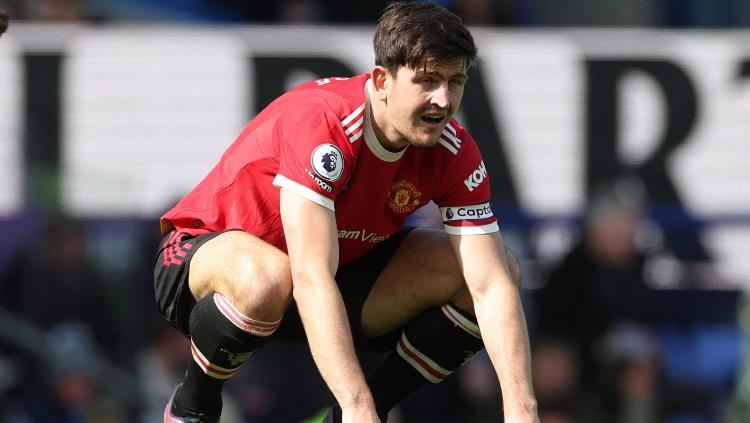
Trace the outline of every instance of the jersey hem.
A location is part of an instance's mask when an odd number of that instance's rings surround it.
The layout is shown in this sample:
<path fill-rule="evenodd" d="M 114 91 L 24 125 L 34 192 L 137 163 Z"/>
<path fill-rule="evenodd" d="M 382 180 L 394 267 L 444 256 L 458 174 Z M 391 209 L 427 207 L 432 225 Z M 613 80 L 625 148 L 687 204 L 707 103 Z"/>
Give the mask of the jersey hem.
<path fill-rule="evenodd" d="M 309 188 L 277 173 L 273 181 L 273 185 L 282 188 L 288 189 L 312 201 L 335 212 L 334 201 L 314 191 Z"/>

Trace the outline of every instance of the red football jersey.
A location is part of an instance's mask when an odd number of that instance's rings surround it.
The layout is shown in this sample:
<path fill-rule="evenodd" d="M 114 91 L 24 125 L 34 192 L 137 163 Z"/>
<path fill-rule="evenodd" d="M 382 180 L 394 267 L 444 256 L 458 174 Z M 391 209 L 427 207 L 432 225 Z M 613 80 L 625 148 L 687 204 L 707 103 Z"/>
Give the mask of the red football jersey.
<path fill-rule="evenodd" d="M 399 152 L 389 152 L 377 140 L 370 121 L 369 93 L 371 89 L 370 74 L 348 78 L 326 78 L 304 84 L 280 96 L 249 123 L 206 177 L 173 208 L 162 217 L 163 228 L 172 227 L 194 235 L 240 228 L 287 252 L 279 208 L 280 188 L 289 189 L 335 212 L 338 234 L 341 265 L 355 259 L 399 230 L 408 216 L 431 200 L 439 205 L 445 230 L 451 234 L 476 234 L 498 231 L 498 226 L 489 205 L 491 193 L 486 169 L 476 143 L 465 129 L 453 119 L 445 128 L 438 144 L 431 148 L 410 146 Z"/>

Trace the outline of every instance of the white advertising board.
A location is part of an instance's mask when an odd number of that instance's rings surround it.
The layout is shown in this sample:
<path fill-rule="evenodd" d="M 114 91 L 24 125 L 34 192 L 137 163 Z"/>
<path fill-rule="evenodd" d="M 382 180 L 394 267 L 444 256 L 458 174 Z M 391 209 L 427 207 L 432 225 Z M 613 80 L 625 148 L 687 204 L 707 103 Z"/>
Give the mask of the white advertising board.
<path fill-rule="evenodd" d="M 513 187 L 509 197 L 527 214 L 541 219 L 579 215 L 585 208 L 591 180 L 622 168 L 644 173 L 648 187 L 683 209 L 692 217 L 719 224 L 702 232 L 702 239 L 732 279 L 750 274 L 750 266 L 738 251 L 750 251 L 750 123 L 750 32 L 607 30 L 559 30 L 529 31 L 478 29 L 474 31 L 480 51 L 479 78 L 471 78 L 485 102 L 467 101 L 459 116 L 476 136 L 490 125 L 496 132 L 477 140 L 502 158 L 504 182 L 493 176 L 493 185 Z M 61 121 L 61 195 L 64 208 L 79 216 L 157 216 L 192 187 L 215 163 L 224 149 L 274 90 L 282 91 L 308 79 L 335 75 L 319 73 L 344 69 L 358 74 L 372 69 L 371 27 L 354 27 L 79 27 L 65 31 L 19 25 L 0 46 L 0 214 L 16 209 L 22 196 L 19 162 L 21 110 L 19 51 L 53 50 L 63 54 Z"/>

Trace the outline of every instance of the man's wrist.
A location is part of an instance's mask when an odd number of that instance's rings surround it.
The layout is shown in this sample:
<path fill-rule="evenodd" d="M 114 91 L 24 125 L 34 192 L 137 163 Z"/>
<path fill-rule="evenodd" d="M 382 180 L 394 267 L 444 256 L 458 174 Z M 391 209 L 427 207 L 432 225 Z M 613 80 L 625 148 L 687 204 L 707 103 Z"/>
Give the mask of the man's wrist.
<path fill-rule="evenodd" d="M 505 417 L 510 422 L 518 420 L 519 421 L 527 421 L 526 418 L 531 417 L 537 417 L 537 403 L 534 397 L 520 401 L 510 402 L 505 405 Z"/>

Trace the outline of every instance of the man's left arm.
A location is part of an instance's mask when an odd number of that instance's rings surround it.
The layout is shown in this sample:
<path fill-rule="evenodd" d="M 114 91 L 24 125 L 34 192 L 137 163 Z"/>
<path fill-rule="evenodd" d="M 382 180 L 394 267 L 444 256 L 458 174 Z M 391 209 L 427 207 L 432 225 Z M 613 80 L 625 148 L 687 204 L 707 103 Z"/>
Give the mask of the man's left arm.
<path fill-rule="evenodd" d="M 512 422 L 538 422 L 536 402 L 531 384 L 530 351 L 527 329 L 518 289 L 511 278 L 505 258 L 503 242 L 498 232 L 488 234 L 452 235 L 450 237 L 473 301 L 476 315 L 486 349 L 496 371 L 502 390 L 505 421 Z"/>

